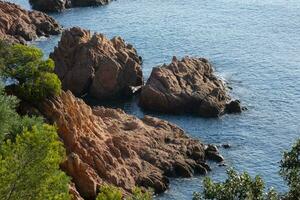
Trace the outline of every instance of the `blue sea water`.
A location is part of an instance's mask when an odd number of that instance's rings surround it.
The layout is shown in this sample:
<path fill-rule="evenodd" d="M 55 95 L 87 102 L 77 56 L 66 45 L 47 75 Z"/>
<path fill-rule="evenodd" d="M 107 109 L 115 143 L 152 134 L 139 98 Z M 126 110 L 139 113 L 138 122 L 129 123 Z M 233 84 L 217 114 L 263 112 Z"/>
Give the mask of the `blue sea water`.
<path fill-rule="evenodd" d="M 273 187 L 282 192 L 286 191 L 286 185 L 278 174 L 280 161 L 283 151 L 289 148 L 296 138 L 300 138 L 300 0 L 294 0 L 164 0 L 117 0 L 107 6 L 94 8 L 79 8 L 68 10 L 64 13 L 52 14 L 64 27 L 78 26 L 103 33 L 110 37 L 120 35 L 128 42 L 133 44 L 143 58 L 144 62 L 143 66 L 144 78 L 148 78 L 153 67 L 159 64 L 170 62 L 173 55 L 179 57 L 190 55 L 206 57 L 214 64 L 217 74 L 224 78 L 233 89 L 231 94 L 240 100 L 249 110 L 239 115 L 225 115 L 218 119 L 205 119 L 189 115 L 177 116 L 149 113 L 152 115 L 166 119 L 177 124 L 187 131 L 190 135 L 207 143 L 229 143 L 233 147 L 227 150 L 222 149 L 222 153 L 226 159 L 227 167 L 222 167 L 212 164 L 213 170 L 209 175 L 215 180 L 224 180 L 226 176 L 226 168 L 233 167 L 239 171 L 249 171 L 251 175 L 261 175 L 266 182 L 267 187 Z M 156 198 L 160 200 L 171 199 L 190 200 L 194 191 L 200 191 L 203 177 L 198 176 L 188 179 L 172 179 L 170 190 Z M 115 106 L 123 108 L 126 112 L 142 117 L 145 113 L 140 110 L 134 98 L 132 101 L 115 103 Z M 48 54 L 58 42 L 59 36 L 34 43 Z M 27 0 L 10 0 L 19 4 L 29 9 Z"/>

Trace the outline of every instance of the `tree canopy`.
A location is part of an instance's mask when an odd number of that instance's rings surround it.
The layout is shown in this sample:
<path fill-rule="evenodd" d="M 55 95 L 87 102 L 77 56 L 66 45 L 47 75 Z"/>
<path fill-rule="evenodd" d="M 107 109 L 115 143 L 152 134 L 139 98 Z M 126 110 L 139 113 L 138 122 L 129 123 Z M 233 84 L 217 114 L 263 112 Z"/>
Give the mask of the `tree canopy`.
<path fill-rule="evenodd" d="M 31 131 L 25 131 L 21 134 L 16 136 L 15 142 L 8 140 L 3 144 L 1 146 L 0 153 L 0 199 L 11 200 L 24 200 L 28 199 L 37 200 L 63 200 L 70 199 L 68 188 L 69 179 L 63 172 L 59 170 L 59 165 L 64 158 L 65 151 L 62 144 L 59 140 L 55 128 L 49 125 L 43 124 L 45 125 L 34 126 Z"/>
<path fill-rule="evenodd" d="M 54 72 L 54 62 L 50 59 L 44 59 L 43 54 L 41 50 L 35 47 L 31 46 L 26 46 L 19 44 L 10 45 L 4 44 L 0 44 L 0 68 L 2 75 L 5 80 L 11 84 L 11 88 L 17 96 L 24 100 L 35 102 L 42 100 L 50 96 L 54 96 L 59 94 L 61 90 L 61 83 L 58 77 Z"/>

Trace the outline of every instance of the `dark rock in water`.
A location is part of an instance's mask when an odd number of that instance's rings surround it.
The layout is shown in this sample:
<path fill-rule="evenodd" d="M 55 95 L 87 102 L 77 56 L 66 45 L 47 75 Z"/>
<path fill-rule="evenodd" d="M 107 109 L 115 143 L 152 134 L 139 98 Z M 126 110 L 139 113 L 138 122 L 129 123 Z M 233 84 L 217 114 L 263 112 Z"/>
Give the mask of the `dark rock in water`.
<path fill-rule="evenodd" d="M 225 109 L 227 113 L 240 113 L 242 112 L 242 108 L 240 104 L 240 101 L 239 100 L 235 100 L 233 101 L 232 101 L 227 104 L 226 103 L 226 107 Z"/>
<path fill-rule="evenodd" d="M 105 5 L 109 3 L 110 3 L 111 0 L 29 0 L 30 4 L 31 4 L 33 9 L 46 12 L 60 12 L 66 9 L 66 8 L 77 7 L 97 6 Z"/>
<path fill-rule="evenodd" d="M 205 153 L 206 159 L 211 160 L 218 162 L 223 162 L 224 160 L 223 156 L 221 155 L 220 154 L 217 147 L 214 145 L 208 145 L 205 149 Z"/>
<path fill-rule="evenodd" d="M 229 144 L 222 144 L 222 147 L 226 149 L 231 148 L 231 145 Z"/>
<path fill-rule="evenodd" d="M 129 96 L 138 91 L 143 82 L 142 70 L 141 66 L 142 62 L 133 46 L 125 43 L 123 39 L 119 37 L 115 37 L 110 40 L 101 34 L 92 34 L 88 31 L 80 28 L 71 28 L 63 32 L 61 40 L 50 56 L 55 62 L 55 71 L 62 83 L 63 90 L 71 90 L 75 95 L 80 96 L 87 93 L 91 96 L 99 100 L 105 100 L 109 99 Z"/>
<path fill-rule="evenodd" d="M 186 112 L 193 113 L 203 117 L 217 117 L 227 111 L 225 108 L 230 99 L 224 83 L 214 75 L 212 66 L 209 61 L 203 58 L 195 58 L 185 57 L 180 61 L 175 57 L 174 57 L 171 64 L 153 68 L 151 75 L 146 84 L 142 89 L 139 104 L 144 109 L 168 113 L 182 113 Z"/>
<path fill-rule="evenodd" d="M 39 37 L 43 36 L 56 35 L 61 32 L 61 26 L 51 17 L 41 12 L 35 11 L 28 11 L 24 9 L 19 6 L 12 3 L 0 1 L 0 39 L 7 41 L 11 43 L 20 43 L 24 44 L 28 41 L 31 41 Z"/>
<path fill-rule="evenodd" d="M 221 167 L 227 166 L 227 164 L 223 162 L 217 165 Z"/>
<path fill-rule="evenodd" d="M 78 7 L 93 6 L 100 6 L 109 4 L 112 1 L 110 0 L 71 0 L 73 8 L 74 7 Z"/>
<path fill-rule="evenodd" d="M 66 3 L 70 1 L 64 0 L 29 0 L 29 2 L 32 6 L 33 9 L 45 12 L 53 12 L 62 11 L 67 8 L 65 7 L 70 4 Z"/>
<path fill-rule="evenodd" d="M 131 192 L 131 189 L 136 186 L 142 186 L 146 188 L 152 188 L 158 193 L 165 191 L 168 187 L 169 181 L 167 176 L 178 177 L 190 177 L 196 173 L 204 174 L 211 169 L 206 163 L 207 154 L 206 156 L 207 149 L 211 151 L 216 149 L 211 146 L 206 146 L 199 141 L 188 137 L 184 131 L 172 123 L 156 118 L 146 116 L 142 119 L 139 119 L 134 116 L 130 115 L 119 109 L 112 109 L 101 107 L 92 108 L 85 104 L 82 100 L 75 98 L 70 91 L 64 92 L 59 96 L 42 103 L 40 110 L 47 119 L 57 125 L 58 133 L 64 144 L 67 154 L 67 159 L 62 165 L 62 169 L 71 177 L 80 195 L 86 199 L 95 199 L 99 187 L 103 184 L 112 184 L 122 188 L 125 193 Z"/>

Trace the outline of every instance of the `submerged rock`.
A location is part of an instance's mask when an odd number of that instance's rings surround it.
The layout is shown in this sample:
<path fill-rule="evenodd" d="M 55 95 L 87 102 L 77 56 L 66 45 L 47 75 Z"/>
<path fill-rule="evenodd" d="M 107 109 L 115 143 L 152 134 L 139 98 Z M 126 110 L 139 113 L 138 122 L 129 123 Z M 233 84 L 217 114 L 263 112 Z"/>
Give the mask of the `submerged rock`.
<path fill-rule="evenodd" d="M 146 84 L 142 89 L 139 103 L 142 108 L 159 112 L 174 113 L 182 113 L 186 112 L 193 113 L 203 117 L 216 117 L 227 111 L 231 113 L 239 111 L 236 104 L 233 109 L 232 102 L 228 107 L 227 105 L 230 100 L 227 90 L 222 80 L 221 80 L 214 75 L 212 66 L 209 61 L 203 58 L 195 58 L 185 57 L 180 61 L 175 57 L 174 57 L 171 64 L 153 68 L 151 75 Z"/>
<path fill-rule="evenodd" d="M 175 125 L 161 119 L 145 116 L 142 120 L 130 115 L 119 109 L 112 109 L 101 107 L 96 107 L 92 109 L 81 100 L 76 98 L 69 92 L 63 92 L 60 96 L 44 102 L 41 111 L 47 119 L 56 124 L 58 128 L 58 132 L 65 146 L 67 153 L 67 159 L 62 165 L 62 169 L 71 177 L 80 195 L 86 199 L 95 199 L 97 190 L 101 184 L 112 184 L 117 186 L 123 188 L 124 192 L 130 192 L 132 188 L 137 185 L 147 188 L 153 188 L 157 193 L 165 191 L 168 187 L 169 183 L 167 176 L 178 177 L 190 177 L 195 173 L 204 174 L 210 170 L 209 166 L 205 163 L 206 155 L 205 145 L 199 141 L 188 137 L 184 131 Z"/>
<path fill-rule="evenodd" d="M 111 0 L 29 0 L 30 4 L 31 4 L 33 9 L 42 11 L 47 12 L 60 12 L 66 9 L 66 8 L 77 7 L 96 6 L 100 6 L 105 5 L 111 2 Z"/>
<path fill-rule="evenodd" d="M 61 26 L 51 17 L 41 12 L 35 11 L 28 11 L 24 9 L 19 6 L 12 3 L 0 1 L 0 39 L 2 39 L 12 43 L 20 43 L 24 44 L 27 41 L 31 41 L 39 37 L 43 36 L 56 35 L 61 32 Z"/>
<path fill-rule="evenodd" d="M 97 99 L 102 100 L 128 95 L 129 91 L 133 91 L 132 87 L 142 86 L 143 82 L 142 70 L 141 65 L 142 61 L 133 46 L 125 43 L 123 39 L 119 37 L 115 37 L 110 40 L 101 34 L 92 34 L 88 31 L 80 28 L 74 27 L 63 32 L 61 40 L 50 56 L 55 62 L 55 71 L 62 82 L 62 86 L 64 90 L 71 90 L 75 95 L 79 96 L 87 93 Z"/>

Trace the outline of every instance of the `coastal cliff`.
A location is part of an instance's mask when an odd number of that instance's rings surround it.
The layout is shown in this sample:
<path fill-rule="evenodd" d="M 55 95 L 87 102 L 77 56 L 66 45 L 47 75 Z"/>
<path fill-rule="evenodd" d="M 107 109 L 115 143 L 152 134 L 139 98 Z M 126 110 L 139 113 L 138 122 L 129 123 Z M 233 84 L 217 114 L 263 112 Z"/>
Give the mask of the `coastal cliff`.
<path fill-rule="evenodd" d="M 113 109 L 101 107 L 92 108 L 87 105 L 68 91 L 43 103 L 41 111 L 48 120 L 57 125 L 59 135 L 64 143 L 67 153 L 67 159 L 61 166 L 64 171 L 71 177 L 80 195 L 86 199 L 95 199 L 99 186 L 106 183 L 115 185 L 119 187 L 123 188 L 124 192 L 130 192 L 133 187 L 138 186 L 149 188 L 153 188 L 156 193 L 164 192 L 168 187 L 169 183 L 168 177 L 190 177 L 194 174 L 205 174 L 211 169 L 206 163 L 206 159 L 213 159 L 220 162 L 222 158 L 217 151 L 210 151 L 209 147 L 197 140 L 191 138 L 181 129 L 172 123 L 153 117 L 145 116 L 142 120 L 130 115 L 119 109 Z M 213 153 L 216 157 L 211 156 Z"/>

